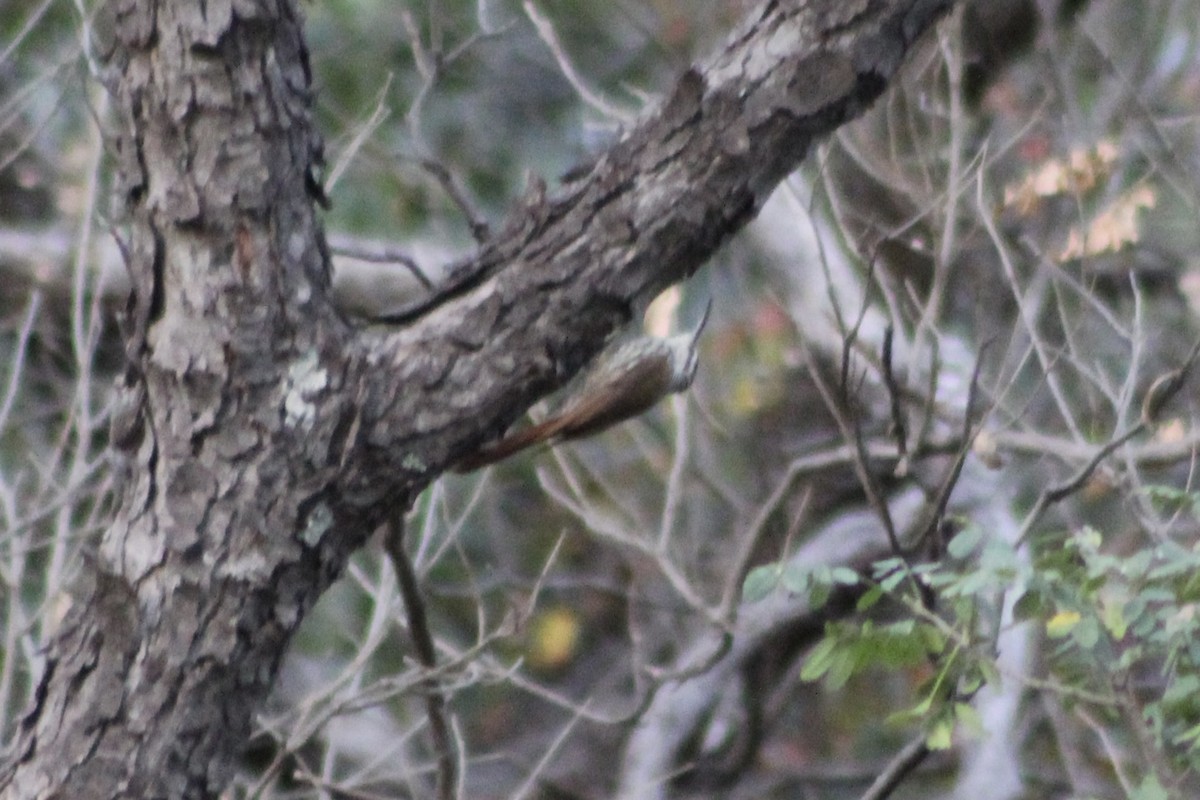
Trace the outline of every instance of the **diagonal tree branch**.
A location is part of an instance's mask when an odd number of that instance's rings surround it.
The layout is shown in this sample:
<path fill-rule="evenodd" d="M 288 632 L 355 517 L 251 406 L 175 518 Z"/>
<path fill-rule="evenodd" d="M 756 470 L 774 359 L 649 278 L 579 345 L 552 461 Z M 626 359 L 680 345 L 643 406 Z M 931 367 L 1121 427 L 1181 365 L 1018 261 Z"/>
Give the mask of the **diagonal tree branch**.
<path fill-rule="evenodd" d="M 814 142 L 860 112 L 880 94 L 914 41 L 952 2 L 853 2 L 771 2 L 751 13 L 721 53 L 685 72 L 666 99 L 576 181 L 549 195 L 535 189 L 477 255 L 453 268 L 444 286 L 429 296 L 380 319 L 402 329 L 358 338 L 358 364 L 391 403 L 375 423 L 392 435 L 380 437 L 393 450 L 393 466 L 418 484 L 505 428 L 534 401 L 565 382 L 662 289 L 692 274 L 725 240 L 751 219 L 778 181 L 798 165 Z"/>

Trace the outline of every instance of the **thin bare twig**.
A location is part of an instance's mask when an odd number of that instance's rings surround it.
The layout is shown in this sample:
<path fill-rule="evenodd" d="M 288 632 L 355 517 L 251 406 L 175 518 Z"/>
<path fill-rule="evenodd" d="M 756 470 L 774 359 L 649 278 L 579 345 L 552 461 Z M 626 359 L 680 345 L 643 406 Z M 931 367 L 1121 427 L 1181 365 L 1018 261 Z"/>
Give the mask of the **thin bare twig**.
<path fill-rule="evenodd" d="M 1112 453 L 1124 444 L 1144 432 L 1148 428 L 1144 422 L 1139 422 L 1135 426 L 1098 449 L 1089 461 L 1085 464 L 1071 477 L 1064 482 L 1044 490 L 1027 516 L 1016 541 L 1018 545 L 1023 543 L 1034 525 L 1050 506 L 1068 497 L 1081 489 L 1101 463 Z"/>
<path fill-rule="evenodd" d="M 392 263 L 399 264 L 409 271 L 417 281 L 421 283 L 424 288 L 428 290 L 433 288 L 433 281 L 418 263 L 406 252 L 398 248 L 383 246 L 374 246 L 358 245 L 347 242 L 331 243 L 330 250 L 332 254 L 372 263 Z"/>
<path fill-rule="evenodd" d="M 438 766 L 437 791 L 439 800 L 453 800 L 455 796 L 457 761 L 452 745 L 445 698 L 437 678 L 432 674 L 437 668 L 437 658 L 423 597 L 418 586 L 415 572 L 403 546 L 404 528 L 403 512 L 397 511 L 389 521 L 387 535 L 384 542 L 386 552 L 396 574 L 408 619 L 408 625 L 414 648 L 419 660 L 428 673 L 420 682 L 425 694 L 426 708 Z"/>
<path fill-rule="evenodd" d="M 860 431 L 847 414 L 837 395 L 822 374 L 820 367 L 802 332 L 799 340 L 802 356 L 817 389 L 834 419 L 844 440 L 854 444 L 856 456 L 853 460 L 853 468 L 873 510 L 877 513 L 894 554 L 903 558 L 905 552 L 899 540 L 895 525 L 881 492 L 874 474 L 869 468 L 866 446 Z"/>
<path fill-rule="evenodd" d="M 473 237 L 479 243 L 485 242 L 490 236 L 490 226 L 483 215 L 475 207 L 456 177 L 445 165 L 433 159 L 423 158 L 416 163 L 436 180 L 446 194 L 462 212 L 467 221 Z"/>
<path fill-rule="evenodd" d="M 479 33 L 470 37 L 447 56 L 442 48 L 442 37 L 436 19 L 431 23 L 431 46 L 427 48 L 422 41 L 420 29 L 411 12 L 406 10 L 401 15 L 407 32 L 415 64 L 423 80 L 410 106 L 406 116 L 414 150 L 417 155 L 413 161 L 432 176 L 465 216 L 473 236 L 477 242 L 483 243 L 490 236 L 490 228 L 483 216 L 477 211 L 459 182 L 447 167 L 432 156 L 423 134 L 423 113 L 425 103 L 448 65 L 465 53 L 476 42 L 499 33 Z M 433 16 L 437 17 L 437 9 L 432 9 Z"/>
<path fill-rule="evenodd" d="M 1075 707 L 1075 713 L 1096 735 L 1108 756 L 1118 781 L 1127 796 L 1132 797 L 1137 795 L 1136 787 L 1125 769 L 1121 751 L 1109 735 L 1106 728 L 1081 706 Z"/>
<path fill-rule="evenodd" d="M 1063 421 L 1076 439 L 1080 441 L 1086 441 L 1076 416 L 1076 410 L 1068 400 L 1066 391 L 1060 382 L 1056 368 L 1057 358 L 1052 356 L 1043 337 L 1038 329 L 1035 310 L 1029 307 L 1033 304 L 1022 290 L 1013 261 L 1011 250 L 1002 236 L 984 194 L 984 175 L 980 173 L 976 185 L 976 204 L 979 218 L 983 223 L 993 245 L 1016 304 L 1017 318 L 1026 333 L 1056 407 Z"/>
<path fill-rule="evenodd" d="M 912 740 L 900 750 L 863 795 L 861 795 L 860 800 L 884 800 L 891 795 L 900 784 L 931 752 L 925 742 L 925 735 L 920 735 Z"/>
<path fill-rule="evenodd" d="M 889 396 L 893 430 L 892 433 L 896 441 L 899 460 L 898 469 L 904 469 L 907 461 L 907 431 L 902 404 L 902 392 L 896 379 L 893 369 L 893 349 L 894 327 L 890 324 L 885 328 L 881 354 L 881 362 L 883 380 Z"/>
<path fill-rule="evenodd" d="M 366 141 L 387 118 L 391 112 L 386 105 L 387 96 L 393 79 L 393 74 L 389 72 L 377 95 L 375 106 L 368 118 L 360 125 L 358 130 L 338 157 L 325 182 L 324 189 L 326 193 L 331 192 Z"/>
<path fill-rule="evenodd" d="M 531 0 L 525 0 L 523 7 L 527 16 L 534 25 L 541 39 L 549 47 L 555 58 L 563 75 L 575 90 L 583 101 L 605 115 L 626 123 L 633 121 L 633 114 L 611 103 L 595 91 L 590 88 L 575 68 L 558 38 L 551 21 L 543 14 Z"/>
<path fill-rule="evenodd" d="M 962 445 L 957 454 L 954 461 L 942 482 L 934 502 L 934 508 L 929 525 L 922 538 L 927 541 L 933 535 L 944 516 L 953 490 L 959 479 L 977 429 L 975 422 L 975 407 L 978 399 L 979 381 L 985 354 L 992 343 L 990 339 L 980 347 L 968 389 L 968 395 L 964 415 L 962 433 Z"/>

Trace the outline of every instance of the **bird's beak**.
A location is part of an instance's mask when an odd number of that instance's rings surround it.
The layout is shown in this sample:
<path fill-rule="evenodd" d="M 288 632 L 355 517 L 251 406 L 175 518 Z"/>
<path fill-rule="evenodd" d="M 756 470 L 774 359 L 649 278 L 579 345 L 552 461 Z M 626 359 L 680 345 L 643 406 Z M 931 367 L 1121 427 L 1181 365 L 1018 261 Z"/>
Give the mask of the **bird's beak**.
<path fill-rule="evenodd" d="M 712 305 L 711 296 L 706 303 L 705 309 L 699 322 L 692 332 L 691 338 L 693 345 L 698 341 L 698 339 L 706 324 L 710 314 Z"/>

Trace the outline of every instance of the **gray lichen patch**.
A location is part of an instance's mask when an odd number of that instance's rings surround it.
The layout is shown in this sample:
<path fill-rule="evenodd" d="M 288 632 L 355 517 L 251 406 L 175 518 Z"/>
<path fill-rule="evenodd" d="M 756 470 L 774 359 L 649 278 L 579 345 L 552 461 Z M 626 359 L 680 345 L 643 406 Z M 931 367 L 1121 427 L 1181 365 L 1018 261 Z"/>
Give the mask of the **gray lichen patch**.
<path fill-rule="evenodd" d="M 333 513 L 325 502 L 319 502 L 308 515 L 304 528 L 300 534 L 301 542 L 310 547 L 316 547 L 333 524 Z"/>
<path fill-rule="evenodd" d="M 316 352 L 310 351 L 289 367 L 283 405 L 285 426 L 311 431 L 316 415 L 316 405 L 314 400 L 328 385 L 328 372 L 320 363 Z"/>

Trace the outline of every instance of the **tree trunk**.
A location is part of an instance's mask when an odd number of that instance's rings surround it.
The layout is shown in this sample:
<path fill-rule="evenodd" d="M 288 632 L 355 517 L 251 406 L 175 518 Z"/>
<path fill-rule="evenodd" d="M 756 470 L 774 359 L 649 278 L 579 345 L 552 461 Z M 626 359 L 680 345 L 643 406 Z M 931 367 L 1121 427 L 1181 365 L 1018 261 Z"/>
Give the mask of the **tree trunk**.
<path fill-rule="evenodd" d="M 269 690 L 290 634 L 348 557 L 387 514 L 403 507 L 445 468 L 509 425 L 528 405 L 566 381 L 660 289 L 691 274 L 721 242 L 750 218 L 776 183 L 802 159 L 813 141 L 858 113 L 880 93 L 912 44 L 953 0 L 774 0 L 753 10 L 720 54 L 683 74 L 665 102 L 598 160 L 586 176 L 549 193 L 535 187 L 475 257 L 457 266 L 442 289 L 378 326 L 354 326 L 330 304 L 328 256 L 315 210 L 322 143 L 313 126 L 311 80 L 298 10 L 286 0 L 116 1 L 108 75 L 119 112 L 119 189 L 131 217 L 126 252 L 133 290 L 123 325 L 128 359 L 111 434 L 123 479 L 117 510 L 48 648 L 41 683 L 0 778 L 5 798 L 212 798 L 226 785 L 257 705 Z"/>

